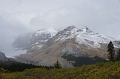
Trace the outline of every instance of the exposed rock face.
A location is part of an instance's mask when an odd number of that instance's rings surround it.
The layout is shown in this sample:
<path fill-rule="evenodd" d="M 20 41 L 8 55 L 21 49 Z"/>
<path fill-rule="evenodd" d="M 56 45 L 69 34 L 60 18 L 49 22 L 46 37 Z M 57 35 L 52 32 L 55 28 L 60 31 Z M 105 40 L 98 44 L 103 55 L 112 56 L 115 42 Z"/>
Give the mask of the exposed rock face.
<path fill-rule="evenodd" d="M 77 46 L 72 45 L 68 47 L 67 47 L 62 50 L 62 54 L 64 55 L 65 54 L 69 55 L 70 54 L 76 55 L 75 54 L 78 56 L 82 56 L 84 54 L 78 49 L 80 48 L 75 47 Z"/>
<path fill-rule="evenodd" d="M 7 58 L 4 53 L 0 52 L 0 60 L 2 60 L 6 61 L 7 59 Z"/>
<path fill-rule="evenodd" d="M 81 29 L 79 29 L 74 26 L 70 26 L 59 32 L 55 35 L 51 37 L 46 41 L 42 47 L 34 48 L 30 48 L 27 54 L 20 55 L 20 56 L 16 58 L 35 64 L 39 65 L 43 65 L 52 66 L 57 60 L 61 63 L 62 67 L 72 67 L 74 66 L 65 59 L 61 57 L 64 55 L 72 55 L 76 57 L 82 57 L 86 56 L 93 57 L 98 56 L 98 57 L 106 59 L 107 53 L 108 55 L 107 49 L 107 45 L 110 41 L 114 41 L 114 39 L 108 36 L 101 34 L 95 33 L 87 28 L 88 27 L 85 27 Z M 36 46 L 41 45 L 39 42 Z M 38 40 L 40 41 L 43 39 Z M 74 62 L 73 60 L 72 62 Z M 49 38 L 49 35 L 48 36 Z"/>

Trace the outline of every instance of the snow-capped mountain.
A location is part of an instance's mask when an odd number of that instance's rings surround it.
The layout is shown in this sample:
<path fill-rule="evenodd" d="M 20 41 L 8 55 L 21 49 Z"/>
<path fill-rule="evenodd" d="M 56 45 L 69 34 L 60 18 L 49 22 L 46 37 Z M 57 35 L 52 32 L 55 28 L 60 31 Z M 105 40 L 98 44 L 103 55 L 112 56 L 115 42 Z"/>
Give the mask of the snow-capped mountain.
<path fill-rule="evenodd" d="M 95 33 L 87 28 L 88 27 L 84 27 L 80 29 L 79 29 L 74 26 L 70 26 L 59 32 L 57 33 L 55 32 L 51 34 L 51 32 L 42 31 L 40 30 L 32 35 L 35 36 L 31 38 L 33 38 L 32 42 L 33 40 L 34 47 L 42 45 L 43 46 L 36 48 L 38 49 L 29 48 L 29 51 L 25 54 L 18 56 L 17 58 L 34 64 L 41 65 L 45 65 L 49 66 L 54 64 L 56 61 L 57 60 L 61 63 L 63 67 L 73 67 L 73 65 L 69 63 L 71 60 L 68 60 L 70 55 L 74 56 L 74 60 L 71 61 L 73 62 L 77 62 L 76 59 L 78 57 L 93 57 L 97 56 L 101 58 L 106 59 L 108 53 L 107 50 L 107 46 L 110 41 L 114 41 L 114 39 L 108 36 L 102 34 L 96 33 Z M 38 41 L 36 41 L 36 39 L 40 40 Z M 37 36 L 38 38 L 34 38 Z M 39 43 L 36 43 L 37 42 Z M 84 62 L 83 63 L 84 65 Z"/>
<path fill-rule="evenodd" d="M 80 29 L 79 29 L 74 26 L 70 26 L 68 27 L 62 31 L 58 32 L 55 37 L 51 38 L 55 40 L 51 40 L 54 42 L 61 41 L 66 41 L 64 40 L 73 38 L 77 39 L 75 40 L 77 43 L 87 45 L 85 46 L 95 48 L 99 48 L 102 46 L 99 44 L 103 43 L 107 44 L 108 43 L 111 41 L 114 41 L 114 39 L 108 36 L 101 34 L 95 33 L 87 28 L 86 26 Z"/>
<path fill-rule="evenodd" d="M 33 44 L 39 44 L 43 43 L 43 44 L 49 40 L 51 38 L 57 33 L 56 31 L 52 29 L 53 30 L 39 30 L 32 35 L 31 38 L 32 38 L 31 41 Z"/>
<path fill-rule="evenodd" d="M 20 50 L 18 49 L 26 50 L 27 48 L 27 50 L 31 48 L 32 46 L 32 48 L 36 47 L 40 47 L 39 48 L 43 46 L 47 41 L 48 40 L 54 36 L 54 35 L 58 32 L 53 29 L 49 29 L 45 30 L 46 29 L 41 29 L 39 30 L 34 33 L 27 34 L 24 36 L 19 37 L 14 41 L 13 45 L 16 49 Z"/>
<path fill-rule="evenodd" d="M 91 31 L 86 27 L 83 28 L 79 30 L 83 30 L 79 32 L 80 31 L 78 31 L 76 39 L 76 43 L 77 41 L 78 43 L 86 45 L 87 47 L 94 48 L 100 48 L 101 46 L 101 44 L 107 44 L 111 41 L 114 41 L 114 39 L 108 36 L 101 34 L 95 33 Z"/>

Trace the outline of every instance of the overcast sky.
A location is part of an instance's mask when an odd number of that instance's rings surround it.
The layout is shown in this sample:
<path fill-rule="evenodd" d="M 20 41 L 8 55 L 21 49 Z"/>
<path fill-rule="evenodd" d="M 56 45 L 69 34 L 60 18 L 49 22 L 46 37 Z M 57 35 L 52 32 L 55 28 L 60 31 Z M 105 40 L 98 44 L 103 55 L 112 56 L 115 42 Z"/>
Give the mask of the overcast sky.
<path fill-rule="evenodd" d="M 0 50 L 5 52 L 7 56 L 14 55 L 16 54 L 11 54 L 10 48 L 15 38 L 20 35 L 23 34 L 27 33 L 31 31 L 35 31 L 40 29 L 50 28 L 52 27 L 56 29 L 57 30 L 61 30 L 66 27 L 70 25 L 74 25 L 78 28 L 83 28 L 81 27 L 86 26 L 92 31 L 100 33 L 118 38 L 120 37 L 120 0 L 0 0 Z"/>

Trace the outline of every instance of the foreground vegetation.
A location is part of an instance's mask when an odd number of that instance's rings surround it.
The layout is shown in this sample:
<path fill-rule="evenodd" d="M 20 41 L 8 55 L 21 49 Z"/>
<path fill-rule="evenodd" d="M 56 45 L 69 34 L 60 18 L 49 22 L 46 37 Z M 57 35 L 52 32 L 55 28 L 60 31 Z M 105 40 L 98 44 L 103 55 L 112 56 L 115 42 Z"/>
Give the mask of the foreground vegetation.
<path fill-rule="evenodd" d="M 91 65 L 85 65 L 81 67 L 75 68 L 67 68 L 57 69 L 53 69 L 39 68 L 27 69 L 22 72 L 7 72 L 3 69 L 1 67 L 0 72 L 0 79 L 120 79 L 120 63 L 119 61 L 117 62 L 108 62 L 104 63 L 104 62 Z"/>
<path fill-rule="evenodd" d="M 67 55 L 61 56 L 64 58 L 68 60 L 69 61 L 73 60 L 78 63 L 73 64 L 75 65 L 73 66 L 80 66 L 82 67 L 74 68 L 61 68 L 61 64 L 57 61 L 54 65 L 53 67 L 40 66 L 36 66 L 31 64 L 27 64 L 10 61 L 8 62 L 0 61 L 0 79 L 120 79 L 120 48 L 118 51 L 116 55 L 115 54 L 114 46 L 113 45 L 111 41 L 108 45 L 108 50 L 109 54 L 107 55 L 110 62 L 105 62 L 107 61 L 102 62 L 100 61 L 104 61 L 99 58 L 100 57 L 95 57 L 92 59 L 88 57 L 75 57 L 71 55 Z M 89 65 L 83 65 L 82 63 L 84 59 L 84 61 L 86 60 L 87 62 L 85 64 L 93 64 Z M 96 63 L 98 60 L 102 63 Z M 97 64 L 94 64 L 91 63 L 95 63 Z M 90 61 L 92 62 L 89 62 Z M 81 66 L 82 65 L 84 66 Z"/>

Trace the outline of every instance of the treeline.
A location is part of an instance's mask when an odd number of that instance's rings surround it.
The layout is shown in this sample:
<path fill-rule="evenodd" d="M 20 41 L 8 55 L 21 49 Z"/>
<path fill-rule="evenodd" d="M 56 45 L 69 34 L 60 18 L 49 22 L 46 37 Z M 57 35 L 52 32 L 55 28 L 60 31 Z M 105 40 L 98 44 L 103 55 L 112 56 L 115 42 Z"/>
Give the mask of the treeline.
<path fill-rule="evenodd" d="M 17 62 L 17 63 L 6 64 L 2 63 L 2 65 L 0 62 L 0 68 L 2 68 L 10 72 L 13 72 L 20 71 L 20 72 L 25 70 L 25 69 L 38 68 L 42 68 L 51 69 L 55 67 L 49 66 L 51 67 L 46 66 L 42 66 L 30 64 L 21 63 Z"/>
<path fill-rule="evenodd" d="M 79 67 L 85 65 L 94 64 L 100 62 L 106 62 L 108 61 L 97 56 L 93 57 L 84 56 L 78 57 L 73 56 L 75 55 L 70 54 L 68 55 L 63 55 L 62 58 L 67 59 L 65 60 L 69 61 L 69 63 L 73 65 L 75 67 Z M 75 62 L 70 62 L 70 61 L 74 61 Z"/>
<path fill-rule="evenodd" d="M 0 68 L 2 68 L 7 71 L 9 72 L 13 72 L 20 71 L 20 72 L 26 70 L 24 69 L 38 68 L 46 68 L 48 70 L 55 68 L 59 68 L 57 69 L 62 68 L 61 64 L 60 64 L 57 59 L 56 63 L 52 66 L 43 66 L 31 64 L 22 63 L 14 61 L 8 60 L 10 61 L 0 61 Z"/>

